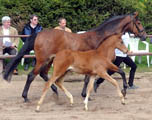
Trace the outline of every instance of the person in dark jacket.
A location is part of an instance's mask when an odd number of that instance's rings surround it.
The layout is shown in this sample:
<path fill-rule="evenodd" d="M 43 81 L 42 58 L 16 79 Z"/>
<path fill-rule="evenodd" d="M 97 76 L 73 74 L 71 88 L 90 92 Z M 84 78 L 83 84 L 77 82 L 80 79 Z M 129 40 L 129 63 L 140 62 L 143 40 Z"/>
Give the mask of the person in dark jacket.
<path fill-rule="evenodd" d="M 38 23 L 38 16 L 36 15 L 31 15 L 30 18 L 30 22 L 24 26 L 22 33 L 22 35 L 32 35 L 32 34 L 40 32 L 42 30 L 42 26 Z M 24 65 L 25 63 L 24 70 L 28 70 L 30 61 L 29 58 L 25 58 Z M 25 38 L 23 38 L 22 36 L 22 41 L 25 43 L 26 42 L 28 38 L 23 37 Z M 33 59 L 32 64 L 33 68 L 36 62 L 36 59 Z M 28 54 L 31 52 L 29 51 L 27 54 Z"/>

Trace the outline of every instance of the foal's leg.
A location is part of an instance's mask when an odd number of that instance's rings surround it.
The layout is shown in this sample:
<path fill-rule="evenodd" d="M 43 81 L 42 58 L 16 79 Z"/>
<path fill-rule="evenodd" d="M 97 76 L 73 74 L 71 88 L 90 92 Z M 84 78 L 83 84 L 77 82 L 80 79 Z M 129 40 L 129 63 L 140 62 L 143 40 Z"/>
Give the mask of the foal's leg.
<path fill-rule="evenodd" d="M 124 96 L 121 91 L 119 85 L 117 81 L 110 76 L 105 72 L 101 72 L 97 74 L 99 75 L 99 76 L 107 80 L 113 84 L 117 89 L 118 94 L 121 99 L 121 103 L 124 104 L 125 104 Z"/>
<path fill-rule="evenodd" d="M 37 112 L 39 112 L 40 108 L 41 103 L 42 104 L 48 90 L 51 85 L 56 81 L 58 77 L 54 77 L 54 75 L 48 82 L 47 81 L 43 90 L 43 92 L 39 101 L 38 102 L 36 109 Z"/>
<path fill-rule="evenodd" d="M 64 75 L 63 77 L 56 81 L 56 85 L 63 90 L 66 95 L 70 100 L 71 107 L 73 104 L 73 97 L 71 93 L 63 86 L 63 81 Z"/>
<path fill-rule="evenodd" d="M 70 63 L 71 62 L 69 62 L 65 64 L 65 60 L 67 59 L 65 59 L 61 62 L 60 63 L 57 61 L 61 59 L 59 58 L 60 59 L 56 59 L 56 61 L 54 63 L 54 69 L 53 74 L 51 78 L 46 84 L 41 97 L 39 101 L 37 106 L 36 111 L 39 111 L 40 107 L 40 106 L 42 103 L 46 94 L 49 87 L 58 79 L 59 79 L 66 74 L 67 68 L 69 67 Z"/>
<path fill-rule="evenodd" d="M 85 106 L 85 110 L 88 110 L 88 100 L 90 95 L 90 91 L 91 92 L 93 88 L 93 84 L 95 80 L 95 76 L 91 76 L 90 79 L 88 86 L 87 93 L 86 97 L 84 101 Z"/>

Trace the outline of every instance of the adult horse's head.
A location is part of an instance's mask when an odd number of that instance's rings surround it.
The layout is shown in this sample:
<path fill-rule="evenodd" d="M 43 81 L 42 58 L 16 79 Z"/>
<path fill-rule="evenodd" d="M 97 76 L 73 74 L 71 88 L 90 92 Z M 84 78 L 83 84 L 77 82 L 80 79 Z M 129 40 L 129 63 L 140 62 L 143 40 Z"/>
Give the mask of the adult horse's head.
<path fill-rule="evenodd" d="M 147 35 L 144 29 L 144 28 L 138 18 L 138 12 L 134 12 L 136 13 L 131 14 L 116 16 L 114 16 L 106 20 L 99 26 L 89 31 L 95 31 L 99 37 L 97 38 L 100 39 L 97 44 L 96 46 L 98 47 L 102 41 L 106 39 L 108 37 L 114 34 L 129 32 L 135 34 L 136 37 L 140 37 L 142 39 L 140 40 L 145 40 Z"/>
<path fill-rule="evenodd" d="M 131 15 L 130 16 L 131 21 L 128 26 L 126 30 L 129 32 L 134 33 L 136 37 L 140 37 L 142 41 L 143 40 L 146 40 L 147 33 L 145 32 L 144 28 L 138 18 L 138 12 L 136 12 Z"/>

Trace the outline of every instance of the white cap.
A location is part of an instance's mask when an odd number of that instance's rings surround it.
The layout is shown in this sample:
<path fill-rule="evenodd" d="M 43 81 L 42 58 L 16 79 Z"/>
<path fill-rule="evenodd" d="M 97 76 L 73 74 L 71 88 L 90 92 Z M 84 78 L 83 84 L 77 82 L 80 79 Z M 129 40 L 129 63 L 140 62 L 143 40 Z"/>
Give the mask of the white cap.
<path fill-rule="evenodd" d="M 10 21 L 12 19 L 8 16 L 4 16 L 3 18 L 2 16 L 2 23 L 4 23 L 6 21 Z"/>

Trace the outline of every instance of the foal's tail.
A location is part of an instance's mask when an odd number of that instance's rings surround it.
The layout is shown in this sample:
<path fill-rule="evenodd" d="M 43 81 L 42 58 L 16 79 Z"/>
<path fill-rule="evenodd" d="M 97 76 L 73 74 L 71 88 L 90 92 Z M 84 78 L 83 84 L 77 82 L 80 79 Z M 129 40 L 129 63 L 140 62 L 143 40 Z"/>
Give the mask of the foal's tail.
<path fill-rule="evenodd" d="M 17 56 L 12 59 L 7 65 L 5 69 L 5 71 L 3 77 L 4 79 L 10 82 L 11 81 L 11 77 L 14 69 L 16 69 L 16 68 L 25 54 L 26 54 L 30 53 L 28 52 L 34 49 L 35 37 L 36 39 L 37 34 L 35 34 L 37 33 L 33 34 L 28 38 L 27 39 L 22 47 L 18 53 Z"/>
<path fill-rule="evenodd" d="M 54 54 L 50 56 L 45 63 L 41 66 L 40 71 L 45 71 L 46 67 L 48 67 L 48 66 L 51 62 L 51 65 L 56 55 Z"/>

